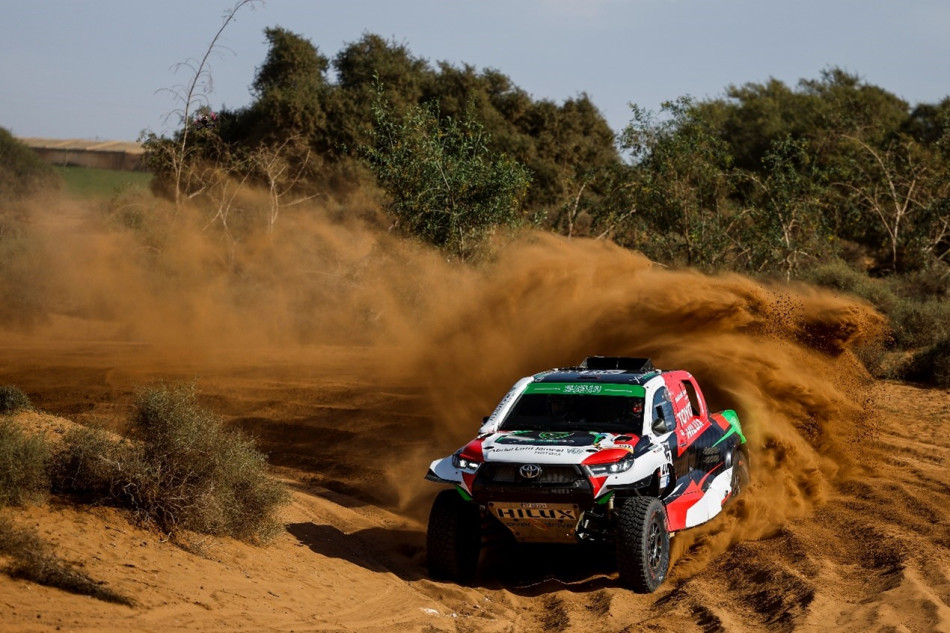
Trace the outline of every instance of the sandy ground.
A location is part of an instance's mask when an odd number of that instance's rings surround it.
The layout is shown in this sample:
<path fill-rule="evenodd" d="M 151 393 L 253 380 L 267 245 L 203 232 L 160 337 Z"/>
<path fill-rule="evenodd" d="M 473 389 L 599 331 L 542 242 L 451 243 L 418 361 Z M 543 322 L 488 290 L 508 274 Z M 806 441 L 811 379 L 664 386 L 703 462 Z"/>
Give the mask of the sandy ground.
<path fill-rule="evenodd" d="M 291 356 L 261 354 L 254 363 L 229 358 L 226 351 L 200 362 L 151 362 L 147 373 L 134 369 L 139 347 L 112 343 L 34 342 L 8 343 L 0 365 L 0 384 L 18 384 L 42 410 L 80 422 L 121 426 L 136 386 L 154 378 L 198 379 L 205 404 L 254 435 L 293 490 L 293 502 L 284 512 L 285 533 L 264 549 L 224 539 L 198 539 L 192 552 L 131 525 L 121 512 L 107 508 L 78 508 L 55 498 L 47 506 L 7 511 L 19 525 L 32 527 L 54 544 L 60 555 L 112 589 L 134 599 L 136 607 L 114 605 L 0 576 L 0 631 L 583 631 L 950 631 L 950 393 L 885 382 L 874 385 L 867 420 L 876 427 L 861 440 L 856 468 L 836 481 L 818 504 L 757 538 L 744 539 L 708 560 L 680 549 L 670 579 L 655 595 L 637 595 L 619 587 L 608 557 L 568 547 L 529 547 L 486 553 L 479 578 L 470 588 L 428 580 L 424 568 L 424 509 L 438 487 L 422 481 L 425 461 L 439 455 L 416 455 L 433 428 L 423 393 L 409 381 L 365 375 L 366 351 L 353 347 L 319 347 Z M 407 469 L 392 468 L 391 459 L 410 454 Z M 254 358 L 242 349 L 240 359 Z"/>
<path fill-rule="evenodd" d="M 0 278 L 0 384 L 17 384 L 43 412 L 121 432 L 137 388 L 158 381 L 197 381 L 201 403 L 253 436 L 294 492 L 279 539 L 266 549 L 220 539 L 197 539 L 188 552 L 154 532 L 141 531 L 114 509 L 77 507 L 55 498 L 46 506 L 2 511 L 52 542 L 61 556 L 137 604 L 123 607 L 0 576 L 0 630 L 7 631 L 701 631 L 950 631 L 950 392 L 871 382 L 854 353 L 880 337 L 884 320 L 861 301 L 794 284 L 765 285 L 742 277 L 666 269 L 608 242 L 533 234 L 499 245 L 489 264 L 463 265 L 358 220 L 373 209 L 356 199 L 346 208 L 311 208 L 281 219 L 274 234 L 248 229 L 233 243 L 204 219 L 150 203 L 105 214 L 100 206 L 66 200 L 38 200 L 25 215 L 23 232 Z M 516 378 L 597 354 L 650 356 L 659 367 L 687 369 L 697 377 L 714 409 L 736 408 L 749 438 L 753 483 L 727 511 L 705 526 L 675 535 L 671 577 L 655 595 L 636 595 L 619 587 L 609 557 L 578 547 L 528 547 L 486 552 L 473 587 L 431 582 L 425 575 L 424 521 L 438 487 L 423 480 L 427 464 L 465 443 Z"/>

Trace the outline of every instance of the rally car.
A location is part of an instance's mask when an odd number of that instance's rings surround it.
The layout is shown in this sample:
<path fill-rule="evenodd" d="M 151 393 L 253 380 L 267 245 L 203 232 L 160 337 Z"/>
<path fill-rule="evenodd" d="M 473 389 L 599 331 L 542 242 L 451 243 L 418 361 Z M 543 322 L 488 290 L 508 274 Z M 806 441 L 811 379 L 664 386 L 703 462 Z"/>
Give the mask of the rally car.
<path fill-rule="evenodd" d="M 519 380 L 484 421 L 477 437 L 452 455 L 432 462 L 425 479 L 454 486 L 439 493 L 430 512 L 427 533 L 427 567 L 432 578 L 464 582 L 474 578 L 483 542 L 499 532 L 520 542 L 575 543 L 601 543 L 615 547 L 620 580 L 637 592 L 653 592 L 663 583 L 669 568 L 671 535 L 713 519 L 748 481 L 745 439 L 737 414 L 732 409 L 710 414 L 698 384 L 688 371 L 660 371 L 646 358 L 593 356 L 575 367 L 550 370 Z"/>

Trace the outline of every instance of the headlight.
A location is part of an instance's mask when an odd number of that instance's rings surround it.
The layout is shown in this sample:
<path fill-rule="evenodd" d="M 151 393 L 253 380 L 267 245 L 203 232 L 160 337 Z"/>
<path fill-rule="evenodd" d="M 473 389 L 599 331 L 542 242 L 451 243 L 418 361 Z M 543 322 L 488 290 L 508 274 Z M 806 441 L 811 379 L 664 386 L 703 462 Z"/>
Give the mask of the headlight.
<path fill-rule="evenodd" d="M 629 454 L 616 462 L 605 464 L 589 465 L 588 468 L 592 476 L 605 476 L 612 475 L 628 471 L 634 464 L 633 454 Z"/>
<path fill-rule="evenodd" d="M 453 466 L 461 470 L 474 471 L 480 466 L 480 463 L 462 456 L 458 451 L 457 453 L 453 454 L 452 460 Z"/>

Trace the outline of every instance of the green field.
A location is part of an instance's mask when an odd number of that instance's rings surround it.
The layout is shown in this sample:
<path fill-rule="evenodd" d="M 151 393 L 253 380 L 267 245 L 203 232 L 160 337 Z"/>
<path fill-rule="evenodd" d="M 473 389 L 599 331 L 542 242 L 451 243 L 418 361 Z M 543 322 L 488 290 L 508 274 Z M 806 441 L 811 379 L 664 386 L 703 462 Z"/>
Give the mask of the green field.
<path fill-rule="evenodd" d="M 151 173 L 104 169 L 73 166 L 56 166 L 55 170 L 63 179 L 66 192 L 77 196 L 89 198 L 96 197 L 108 197 L 119 191 L 130 189 L 147 189 L 152 176 Z"/>

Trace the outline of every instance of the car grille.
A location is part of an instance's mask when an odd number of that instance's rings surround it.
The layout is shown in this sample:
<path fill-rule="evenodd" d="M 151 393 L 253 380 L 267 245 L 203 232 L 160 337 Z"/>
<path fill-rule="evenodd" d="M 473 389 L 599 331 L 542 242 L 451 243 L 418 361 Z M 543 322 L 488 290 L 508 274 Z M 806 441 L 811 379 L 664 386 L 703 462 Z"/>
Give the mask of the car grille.
<path fill-rule="evenodd" d="M 574 488 L 589 488 L 588 480 L 577 466 L 569 465 L 540 465 L 541 473 L 537 478 L 525 478 L 520 471 L 523 464 L 519 463 L 488 463 L 482 464 L 477 476 L 477 484 L 488 486 L 506 486 L 546 487 L 551 486 Z"/>

